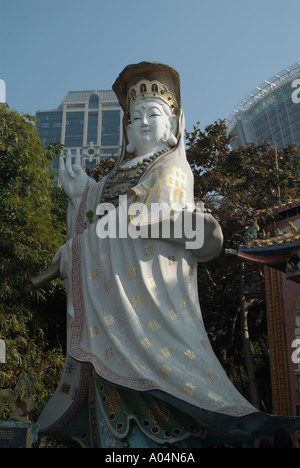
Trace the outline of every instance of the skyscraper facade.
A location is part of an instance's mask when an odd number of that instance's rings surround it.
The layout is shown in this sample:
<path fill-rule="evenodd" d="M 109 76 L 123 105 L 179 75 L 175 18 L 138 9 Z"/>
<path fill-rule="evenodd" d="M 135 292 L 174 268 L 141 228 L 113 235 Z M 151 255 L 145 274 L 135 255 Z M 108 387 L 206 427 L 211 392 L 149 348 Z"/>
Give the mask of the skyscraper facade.
<path fill-rule="evenodd" d="M 121 108 L 114 92 L 110 90 L 97 90 L 95 91 L 69 91 L 58 108 L 51 110 L 41 110 L 36 112 L 38 132 L 41 139 L 44 145 L 48 145 L 55 140 L 59 140 L 65 146 L 64 151 L 70 150 L 75 155 L 76 148 L 80 148 L 82 157 L 82 163 L 83 167 L 91 168 L 98 164 L 102 158 L 106 158 L 112 155 L 119 157 L 122 143 L 122 120 L 123 116 Z M 53 168 L 58 171 L 58 160 L 53 160 Z"/>
<path fill-rule="evenodd" d="M 279 150 L 291 144 L 300 145 L 300 61 L 290 67 L 283 70 L 269 79 L 265 81 L 246 96 L 232 112 L 229 119 L 228 130 L 236 135 L 236 139 L 232 144 L 233 148 L 239 145 L 244 145 L 248 142 L 259 144 L 264 140 L 268 138 L 272 139 L 273 143 Z"/>
<path fill-rule="evenodd" d="M 299 252 L 300 211 L 299 198 L 292 200 L 281 200 L 279 190 L 273 207 L 268 206 L 265 212 L 270 218 L 269 231 L 270 239 L 259 238 L 239 249 L 239 257 L 244 260 L 252 261 L 260 265 L 264 265 L 264 271 L 266 310 L 266 316 L 268 328 L 268 337 L 273 414 L 300 415 L 300 362 L 292 357 L 291 350 L 300 335 L 300 280 L 299 263 L 291 273 L 289 263 Z M 247 143 L 261 144 L 263 140 L 270 139 L 272 144 L 280 150 L 290 144 L 300 147 L 300 62 L 283 70 L 267 80 L 246 96 L 232 113 L 229 120 L 228 130 L 236 135 L 236 140 L 231 143 L 234 148 L 239 144 L 243 146 Z M 300 440 L 298 432 L 295 436 L 296 446 Z M 257 221 L 261 221 L 258 214 Z M 274 163 L 274 172 L 276 167 Z"/>

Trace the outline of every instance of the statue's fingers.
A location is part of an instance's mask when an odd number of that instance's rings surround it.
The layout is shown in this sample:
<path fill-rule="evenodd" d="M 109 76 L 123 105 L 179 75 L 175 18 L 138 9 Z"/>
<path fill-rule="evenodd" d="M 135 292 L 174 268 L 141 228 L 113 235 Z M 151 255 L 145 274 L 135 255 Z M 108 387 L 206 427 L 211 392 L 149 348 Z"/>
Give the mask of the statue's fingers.
<path fill-rule="evenodd" d="M 81 170 L 81 159 L 80 150 L 78 147 L 76 150 L 75 160 L 75 164 L 72 166 L 74 173 L 79 174 Z"/>
<path fill-rule="evenodd" d="M 59 160 L 59 176 L 62 183 L 64 183 L 64 181 L 66 181 L 67 174 L 66 169 L 65 162 L 63 154 L 61 154 Z"/>
<path fill-rule="evenodd" d="M 71 167 L 72 158 L 71 155 L 71 150 L 67 150 L 66 157 L 66 167 L 68 171 Z"/>
<path fill-rule="evenodd" d="M 80 174 L 80 173 L 82 170 L 81 166 L 76 164 L 74 164 L 72 168 L 74 173 L 76 174 Z"/>
<path fill-rule="evenodd" d="M 80 148 L 76 148 L 75 161 L 75 165 L 80 166 L 81 166 L 81 161 Z"/>
<path fill-rule="evenodd" d="M 65 165 L 64 156 L 61 154 L 59 158 L 59 170 L 61 174 L 65 169 Z"/>
<path fill-rule="evenodd" d="M 74 172 L 72 168 L 72 159 L 71 150 L 67 150 L 66 161 L 66 169 L 70 177 L 74 178 Z"/>

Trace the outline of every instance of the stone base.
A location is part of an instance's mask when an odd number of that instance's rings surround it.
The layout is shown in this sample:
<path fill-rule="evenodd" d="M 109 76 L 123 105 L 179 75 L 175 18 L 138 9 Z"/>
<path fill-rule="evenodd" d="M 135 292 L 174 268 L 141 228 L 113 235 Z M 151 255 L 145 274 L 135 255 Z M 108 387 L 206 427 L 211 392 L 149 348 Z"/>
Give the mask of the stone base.
<path fill-rule="evenodd" d="M 39 426 L 35 424 L 18 423 L 10 420 L 5 422 L 0 422 L 0 448 L 31 448 L 32 444 L 37 441 L 38 435 Z"/>

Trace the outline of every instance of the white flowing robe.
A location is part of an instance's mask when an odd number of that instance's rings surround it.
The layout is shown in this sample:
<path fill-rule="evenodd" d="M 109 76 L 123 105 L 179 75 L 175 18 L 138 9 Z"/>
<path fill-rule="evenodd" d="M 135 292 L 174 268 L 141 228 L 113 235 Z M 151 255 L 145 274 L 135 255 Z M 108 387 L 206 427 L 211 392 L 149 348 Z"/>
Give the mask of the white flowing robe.
<path fill-rule="evenodd" d="M 70 322 L 68 341 L 70 355 L 78 361 L 92 363 L 97 374 L 112 383 L 132 390 L 143 391 L 159 390 L 202 408 L 217 409 L 237 405 L 249 406 L 245 399 L 238 393 L 227 377 L 211 349 L 205 330 L 200 310 L 197 287 L 197 256 L 193 250 L 184 248 L 187 239 L 125 238 L 98 238 L 96 225 L 101 222 L 104 228 L 123 216 L 119 207 L 83 231 L 81 235 L 69 242 L 63 255 L 62 274 L 71 280 L 72 295 L 69 291 L 68 311 Z M 140 185 L 135 188 L 136 193 L 144 192 L 146 197 L 144 201 L 149 213 L 152 204 L 163 201 L 170 204 L 175 201 L 183 206 L 189 204 L 193 207 L 193 177 L 187 161 L 170 153 L 157 163 Z M 100 187 L 92 185 L 88 192 L 85 210 L 95 211 Z M 122 227 L 128 222 L 124 206 Z M 216 253 L 220 250 L 221 239 L 216 244 Z M 106 218 L 111 215 L 111 222 Z"/>
<path fill-rule="evenodd" d="M 203 221 L 212 217 L 201 212 L 194 212 L 193 176 L 184 151 L 179 148 L 161 156 L 149 169 L 139 183 L 127 192 L 127 205 L 118 207 L 99 219 L 96 215 L 106 182 L 91 183 L 86 192 L 76 217 L 71 203 L 69 209 L 69 240 L 64 248 L 61 264 L 62 275 L 66 280 L 68 300 L 68 355 L 74 360 L 73 367 L 79 363 L 90 363 L 99 377 L 115 385 L 140 392 L 159 392 L 160 398 L 186 402 L 188 406 L 214 411 L 225 411 L 229 408 L 234 408 L 236 413 L 244 414 L 255 410 L 233 386 L 213 352 L 206 333 L 199 305 L 197 281 L 197 261 L 205 261 L 218 255 L 222 245 L 222 234 L 216 222 L 214 230 L 207 233 L 202 247 L 186 248 L 188 240 L 185 236 L 168 238 L 140 237 L 136 228 L 128 235 L 129 222 L 127 215 L 131 203 L 140 201 L 150 214 L 153 204 L 166 203 L 168 207 L 175 203 L 187 214 Z M 94 214 L 94 222 L 90 225 L 85 215 L 88 211 Z M 116 237 L 112 236 L 114 221 L 117 221 Z M 109 228 L 110 235 L 98 237 Z M 77 226 L 71 223 L 77 218 Z M 121 228 L 123 238 L 118 236 Z M 141 212 L 142 220 L 146 212 Z M 136 238 L 132 238 L 132 232 L 136 234 Z M 62 381 L 66 382 L 66 372 Z"/>

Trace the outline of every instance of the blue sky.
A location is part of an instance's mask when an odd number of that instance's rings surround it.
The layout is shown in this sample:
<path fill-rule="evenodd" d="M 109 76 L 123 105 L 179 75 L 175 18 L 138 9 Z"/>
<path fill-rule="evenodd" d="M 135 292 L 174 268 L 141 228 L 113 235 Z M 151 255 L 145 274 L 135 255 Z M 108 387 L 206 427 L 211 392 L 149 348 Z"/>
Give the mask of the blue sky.
<path fill-rule="evenodd" d="M 6 100 L 10 107 L 22 113 L 35 114 L 36 110 L 56 108 L 69 90 L 110 89 L 117 76 L 126 65 L 146 60 L 163 62 L 173 66 L 180 74 L 187 131 L 199 120 L 202 128 L 220 118 L 226 118 L 245 95 L 266 79 L 300 60 L 300 0 L 89 0 L 0 0 L 0 78 L 6 81 Z"/>

